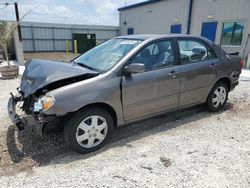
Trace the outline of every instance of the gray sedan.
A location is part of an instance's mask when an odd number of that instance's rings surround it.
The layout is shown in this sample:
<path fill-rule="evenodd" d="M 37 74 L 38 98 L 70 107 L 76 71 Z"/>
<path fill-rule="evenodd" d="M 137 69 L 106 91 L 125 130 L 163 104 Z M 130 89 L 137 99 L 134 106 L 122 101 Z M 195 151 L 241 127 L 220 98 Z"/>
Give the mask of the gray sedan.
<path fill-rule="evenodd" d="M 64 63 L 52 61 L 34 60 L 27 61 L 26 66 L 17 95 L 12 95 L 8 104 L 9 115 L 19 130 L 23 130 L 26 126 L 31 125 L 38 134 L 60 129 L 64 131 L 65 139 L 69 146 L 78 152 L 83 153 L 93 152 L 105 145 L 110 138 L 115 127 L 147 118 L 171 111 L 205 103 L 209 111 L 216 112 L 224 107 L 228 97 L 228 93 L 237 85 L 242 66 L 242 60 L 237 56 L 229 55 L 217 45 L 203 38 L 185 35 L 133 35 L 118 37 L 105 42 L 80 56 L 68 63 Z M 15 111 L 18 102 L 22 102 L 22 110 L 27 114 L 23 117 L 19 117 Z"/>

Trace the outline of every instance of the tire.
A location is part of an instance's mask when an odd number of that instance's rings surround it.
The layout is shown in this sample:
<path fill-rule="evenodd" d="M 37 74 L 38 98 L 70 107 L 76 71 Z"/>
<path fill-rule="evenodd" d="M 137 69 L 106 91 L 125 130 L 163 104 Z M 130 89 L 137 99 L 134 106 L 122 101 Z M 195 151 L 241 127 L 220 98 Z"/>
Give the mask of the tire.
<path fill-rule="evenodd" d="M 223 82 L 220 82 L 216 83 L 210 92 L 206 103 L 209 111 L 212 112 L 217 112 L 221 110 L 225 105 L 227 101 L 228 97 L 229 90 L 227 85 Z"/>
<path fill-rule="evenodd" d="M 74 150 L 79 153 L 84 153 L 82 154 L 93 152 L 99 149 L 105 145 L 110 139 L 112 135 L 114 128 L 114 121 L 110 113 L 103 109 L 99 108 L 87 108 L 89 109 L 82 110 L 72 116 L 69 120 L 67 124 L 64 129 L 64 135 L 67 145 Z"/>

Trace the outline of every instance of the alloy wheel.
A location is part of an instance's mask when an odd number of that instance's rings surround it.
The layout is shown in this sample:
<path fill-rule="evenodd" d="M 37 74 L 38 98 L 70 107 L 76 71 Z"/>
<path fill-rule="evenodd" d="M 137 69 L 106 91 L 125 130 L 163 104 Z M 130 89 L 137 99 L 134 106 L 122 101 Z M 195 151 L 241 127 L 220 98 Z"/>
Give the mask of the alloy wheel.
<path fill-rule="evenodd" d="M 92 115 L 84 119 L 78 126 L 76 132 L 76 139 L 79 145 L 86 148 L 91 148 L 96 146 L 100 144 L 105 138 L 107 134 L 108 128 L 106 119 L 100 116 L 96 115 Z"/>
<path fill-rule="evenodd" d="M 216 88 L 213 94 L 212 101 L 212 103 L 215 108 L 219 108 L 218 107 L 223 105 L 225 103 L 227 95 L 226 89 L 224 87 L 220 86 L 221 87 Z"/>

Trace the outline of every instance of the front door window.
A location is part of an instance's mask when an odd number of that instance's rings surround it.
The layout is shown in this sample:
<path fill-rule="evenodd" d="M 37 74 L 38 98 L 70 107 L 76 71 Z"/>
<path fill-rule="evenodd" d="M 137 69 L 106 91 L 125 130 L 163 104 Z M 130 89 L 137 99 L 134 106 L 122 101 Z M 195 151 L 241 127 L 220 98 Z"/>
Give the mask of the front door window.
<path fill-rule="evenodd" d="M 174 65 L 175 63 L 174 52 L 171 43 L 171 41 L 159 41 L 154 43 L 153 43 L 143 49 L 133 58 L 132 57 L 131 63 L 141 63 L 145 65 L 145 67 L 146 71 L 147 71 L 160 68 L 163 67 L 170 67 Z"/>

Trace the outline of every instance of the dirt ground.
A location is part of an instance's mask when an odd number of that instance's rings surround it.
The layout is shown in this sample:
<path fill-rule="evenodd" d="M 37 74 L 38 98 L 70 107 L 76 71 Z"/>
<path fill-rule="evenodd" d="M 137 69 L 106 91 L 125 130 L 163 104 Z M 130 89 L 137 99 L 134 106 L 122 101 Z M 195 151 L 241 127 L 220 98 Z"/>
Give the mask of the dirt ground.
<path fill-rule="evenodd" d="M 19 84 L 20 79 L 8 81 L 0 79 L 0 164 L 0 187 L 64 187 L 68 186 L 73 187 L 250 187 L 250 81 L 241 81 L 239 86 L 230 94 L 225 110 L 218 113 L 209 113 L 201 106 L 167 114 L 163 116 L 119 128 L 115 132 L 113 138 L 109 144 L 99 151 L 85 155 L 78 154 L 68 149 L 65 144 L 61 133 L 37 138 L 29 128 L 19 134 L 8 117 L 6 107 L 9 92 L 14 91 Z"/>
<path fill-rule="evenodd" d="M 69 61 L 73 59 L 79 55 L 79 54 L 70 53 L 58 52 L 53 52 L 49 53 L 45 52 L 47 53 L 26 53 L 24 54 L 24 58 L 25 60 L 34 59 L 39 59 L 50 60 L 65 61 Z"/>

